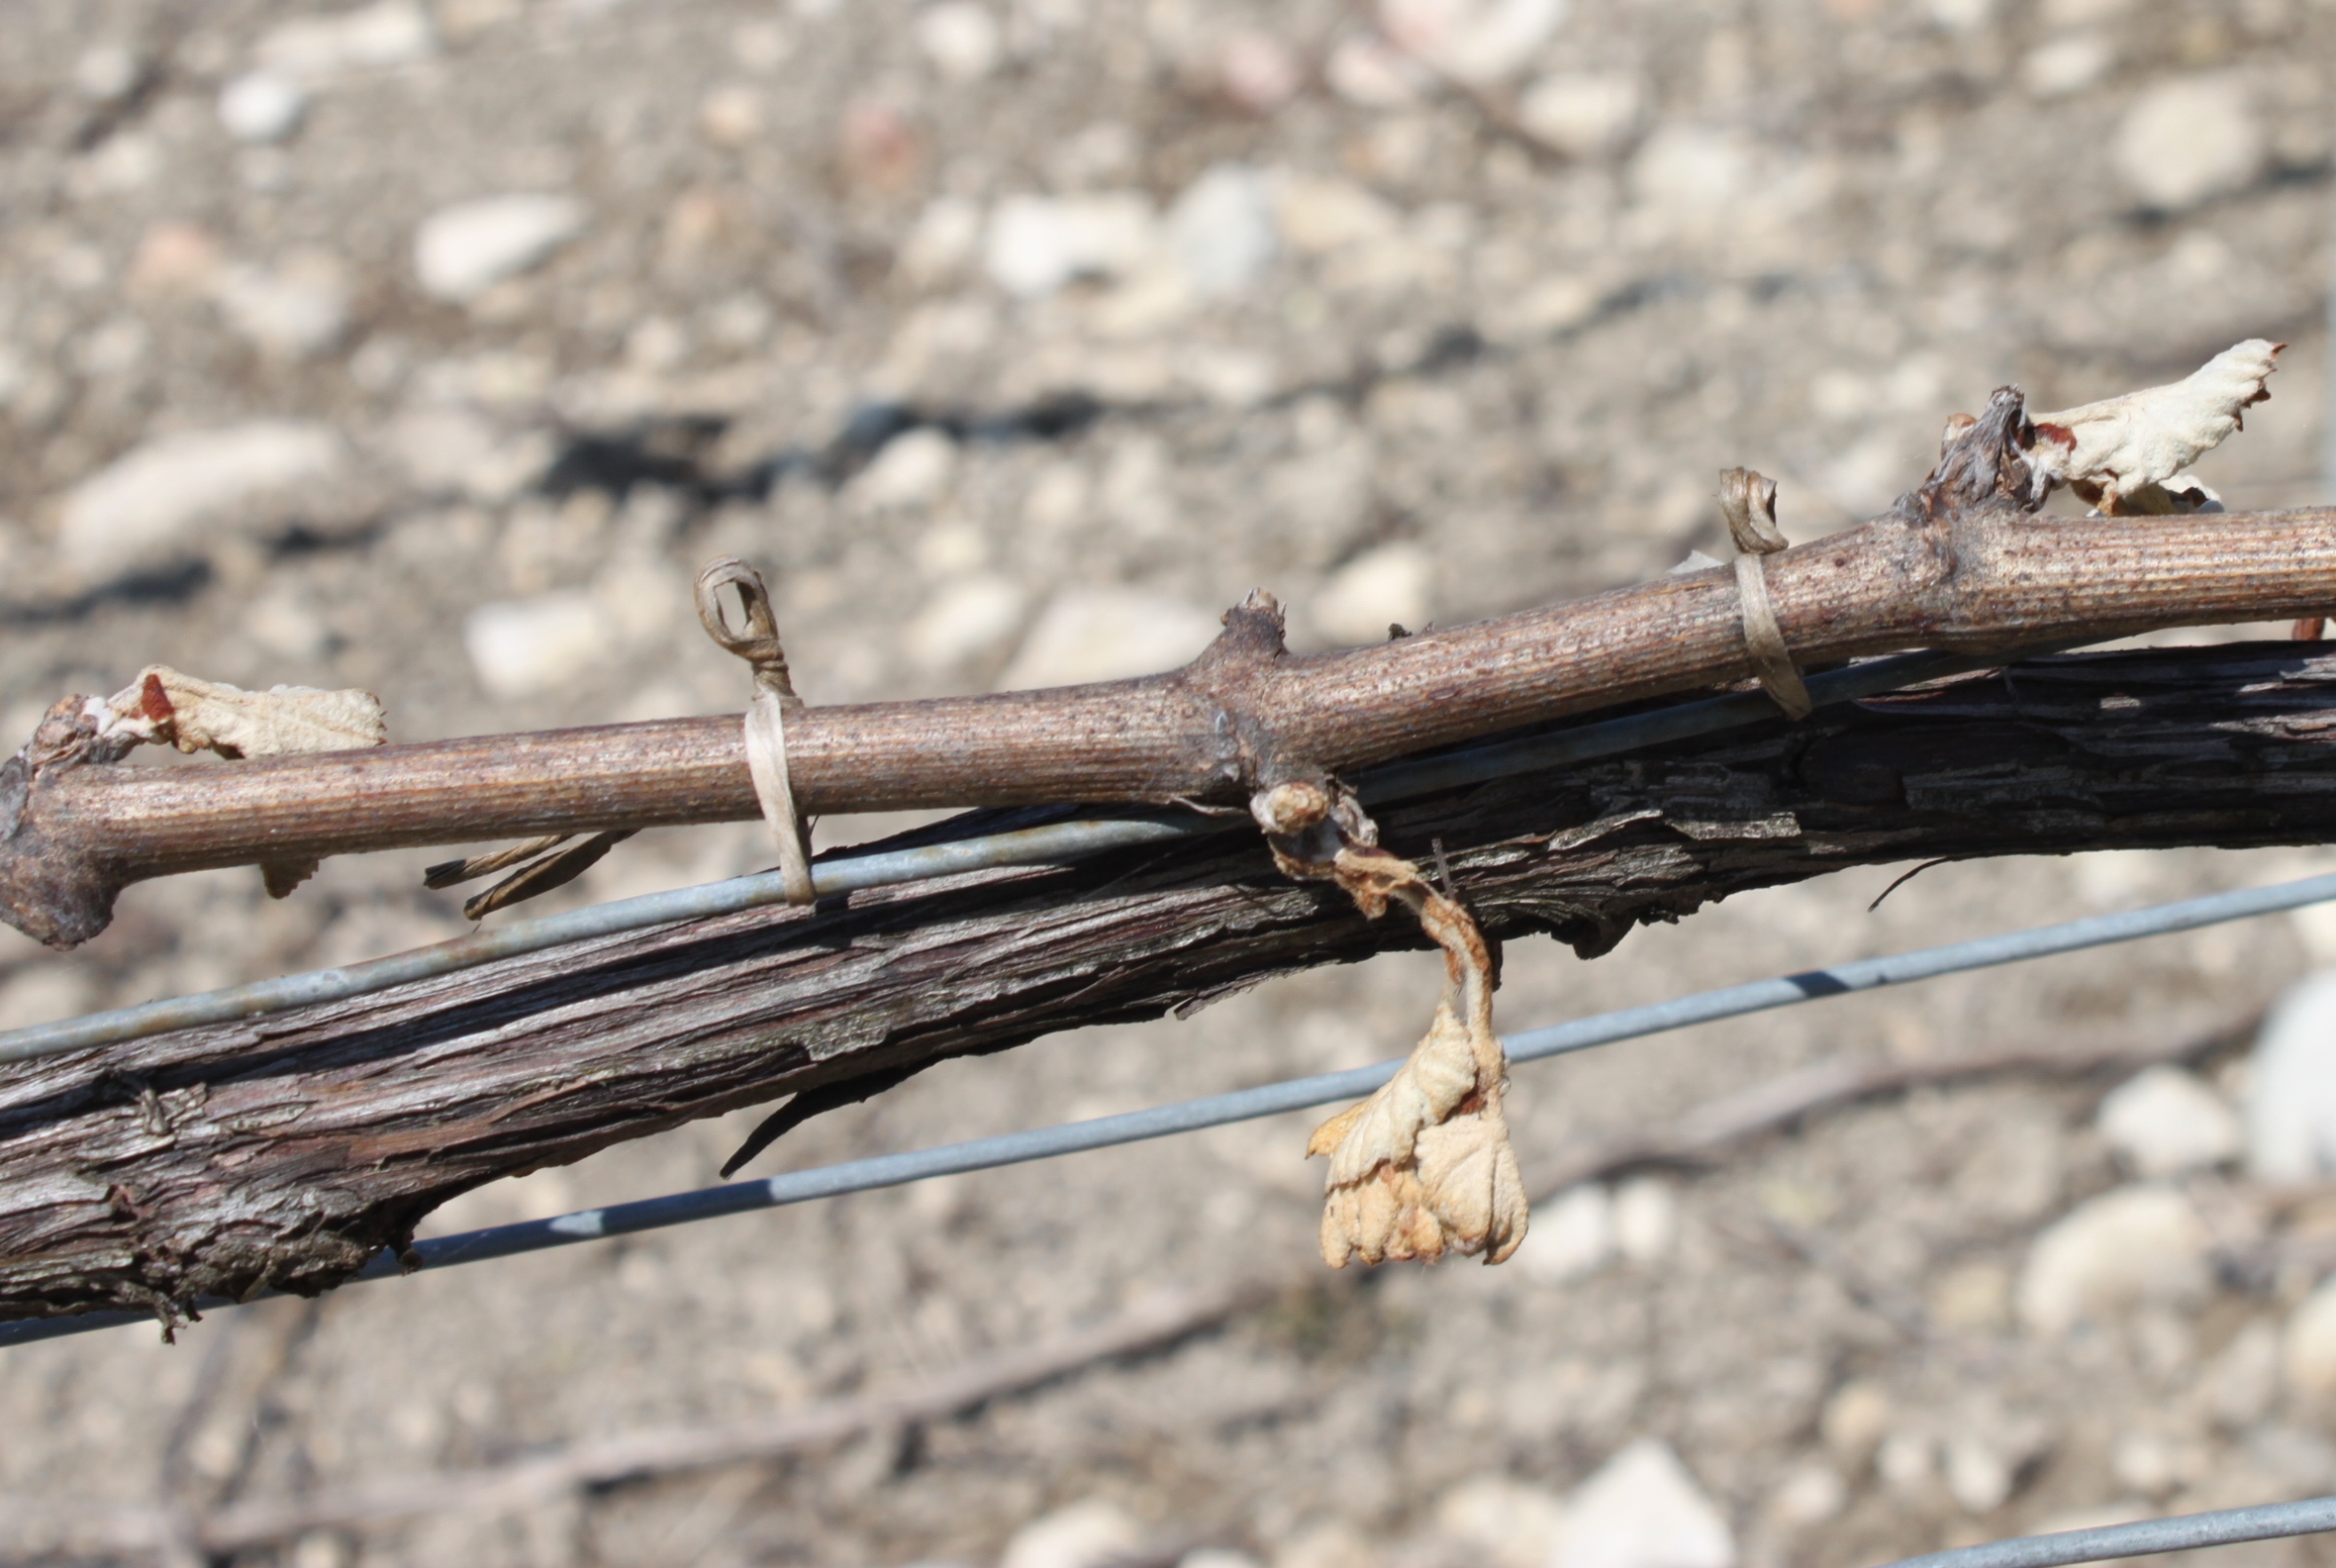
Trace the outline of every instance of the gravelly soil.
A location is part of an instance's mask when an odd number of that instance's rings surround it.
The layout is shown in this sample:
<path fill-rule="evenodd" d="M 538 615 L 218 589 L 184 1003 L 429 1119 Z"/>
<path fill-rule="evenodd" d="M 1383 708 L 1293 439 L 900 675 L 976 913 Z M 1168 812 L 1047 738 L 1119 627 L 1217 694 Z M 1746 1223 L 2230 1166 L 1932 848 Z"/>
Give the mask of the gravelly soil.
<path fill-rule="evenodd" d="M 2273 399 L 2202 471 L 2237 506 L 2320 499 L 2336 8 L 2322 1 L 1585 1 L 1473 95 L 1424 77 L 1364 103 L 1351 70 L 1368 17 L 1332 4 L 1022 0 L 1012 7 L 446 0 L 366 57 L 293 60 L 310 100 L 284 140 L 237 144 L 214 108 L 226 83 L 286 52 L 297 6 L 20 0 L 0 14 L 0 728 L 19 737 L 57 693 L 111 690 L 151 659 L 235 682 L 369 686 L 404 738 L 734 708 L 744 683 L 688 613 L 689 573 L 726 550 L 772 572 L 800 684 L 814 702 L 959 691 L 1182 658 L 1221 606 L 1266 583 L 1313 646 L 1397 619 L 1456 621 L 1645 577 L 1721 537 L 1709 479 L 1737 461 L 1780 476 L 1795 537 L 1845 527 L 1920 476 L 1943 416 L 2012 379 L 2049 407 L 2178 375 L 2238 337 L 2288 341 Z M 2094 1510 L 2211 1507 L 2336 1488 L 2336 1415 L 2279 1379 L 2276 1334 L 2314 1275 L 2278 1267 L 2042 1338 L 2008 1305 L 2032 1237 L 2079 1202 L 2129 1180 L 2090 1120 L 2106 1082 L 1928 1090 L 1826 1117 L 1714 1166 L 1629 1187 L 1637 1251 L 1568 1279 L 1550 1256 L 1321 1285 L 1301 1118 L 216 1317 L 164 1348 L 144 1328 L 0 1353 L 0 1494 L 203 1503 L 498 1459 L 545 1444 L 889 1386 L 1104 1318 L 1149 1289 L 1284 1267 L 1292 1291 L 1218 1333 L 913 1434 L 486 1518 L 464 1514 L 286 1544 L 292 1563 L 986 1563 L 1031 1519 L 1091 1496 L 1129 1510 L 1153 1558 L 1218 1545 L 1288 1568 L 1541 1561 L 1530 1531 L 1471 1535 L 1439 1502 L 1488 1475 L 1562 1495 L 1636 1437 L 1667 1440 L 1724 1515 L 1746 1564 L 1850 1565 Z M 2274 921 L 1702 1029 L 1521 1071 L 1511 1103 L 1526 1176 L 1574 1139 L 1661 1117 L 1822 1055 L 2201 1034 L 2247 1019 L 2313 963 L 2312 928 Z M 1416 956 L 1276 983 L 1185 1022 L 1069 1035 L 926 1076 L 793 1133 L 757 1168 L 780 1169 L 1114 1110 L 1393 1054 L 1424 1022 L 1434 967 Z M 2191 854 L 1942 867 L 1865 912 L 1891 872 L 1744 898 L 1586 964 L 1546 945 L 1510 953 L 1503 1019 L 1529 1024 L 1794 967 L 2318 868 L 2313 854 Z M 113 931 L 68 958 L 0 931 L 0 1026 L 387 951 L 462 929 L 400 858 L 336 865 L 283 904 L 225 873 L 135 890 Z M 163 537 L 89 546 L 76 488 L 144 441 L 260 421 L 321 422 L 342 441 L 329 473 L 290 498 L 256 489 Z M 420 286 L 416 228 L 447 204 L 525 190 L 582 199 L 573 242 L 458 303 Z M 469 1196 L 433 1223 L 446 1230 L 708 1182 L 745 1121 L 696 1128 Z M 1088 213 L 1136 211 L 1129 247 L 1052 291 L 1002 287 L 1001 214 L 1033 195 Z M 758 866 L 755 829 L 645 835 L 574 890 L 596 900 Z M 2184 1179 L 2229 1241 L 2275 1221 L 2227 1171 Z M 545 608 L 532 664 L 480 647 L 480 607 Z M 2205 104 L 2169 152 L 2133 128 L 2169 90 Z M 1568 120 L 1518 110 L 1551 72 L 1609 107 Z M 2201 1071 L 2235 1096 L 2245 1061 L 2225 1052 Z M 2239 1558 L 2316 1561 L 2321 1547 L 2272 1543 Z M 1229 167 L 1230 205 L 1179 201 Z"/>

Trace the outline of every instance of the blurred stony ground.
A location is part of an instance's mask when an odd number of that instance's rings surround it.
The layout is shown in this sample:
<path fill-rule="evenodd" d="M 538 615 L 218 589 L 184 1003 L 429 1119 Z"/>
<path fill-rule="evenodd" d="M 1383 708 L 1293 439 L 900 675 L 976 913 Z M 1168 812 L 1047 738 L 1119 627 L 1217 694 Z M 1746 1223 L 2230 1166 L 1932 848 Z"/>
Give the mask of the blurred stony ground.
<path fill-rule="evenodd" d="M 1251 585 L 1272 586 L 1314 647 L 1639 580 L 1718 537 L 1713 470 L 1742 461 L 1779 477 L 1795 537 L 1846 527 L 1921 476 L 1944 415 L 2014 379 L 2048 407 L 2176 376 L 2241 336 L 2289 341 L 2273 399 L 2203 471 L 2235 505 L 2320 500 L 2336 6 L 2325 0 L 1388 0 L 1386 8 L 1182 0 L 384 1 L 350 12 L 270 3 L 16 0 L 0 11 L 0 728 L 12 745 L 58 693 L 112 690 L 152 659 L 232 682 L 372 687 L 401 738 L 734 709 L 746 688 L 687 609 L 696 564 L 734 551 L 772 572 L 801 687 L 817 702 L 1086 679 L 1180 661 Z M 2140 1084 L 1992 1082 L 1864 1105 L 1698 1172 L 1647 1175 L 1546 1204 L 1521 1257 L 1294 1293 L 1222 1331 L 915 1434 L 488 1518 L 457 1515 L 286 1545 L 289 1563 L 911 1563 L 1314 1568 L 1827 1568 L 2062 1521 L 2336 1490 L 2336 1310 L 2311 1295 L 2336 1210 L 2243 1177 L 2244 1049 Z M 0 1494 L 201 1503 L 495 1460 L 543 1444 L 898 1385 L 1108 1316 L 1150 1289 L 1273 1265 L 1308 1281 L 1317 1181 L 1298 1118 L 213 1318 L 167 1349 L 145 1327 L 0 1353 Z M 2271 921 L 1693 1031 L 1522 1071 L 1511 1102 L 1524 1165 L 1823 1055 L 2177 1038 L 2241 1024 L 2336 948 L 2336 927 Z M 1186 1022 L 1072 1035 L 943 1070 L 788 1137 L 762 1170 L 971 1136 L 1392 1055 L 1424 1022 L 1434 968 L 1415 956 L 1277 983 Z M 1866 913 L 1889 871 L 1741 899 L 1586 965 L 1544 944 L 1511 952 L 1503 1017 L 1521 1026 L 1798 966 L 2321 868 L 2318 854 L 2192 854 L 1942 867 Z M 397 949 L 462 929 L 410 855 L 338 865 L 279 905 L 245 872 L 139 888 L 108 935 L 66 958 L 0 931 L 0 1026 Z M 739 1130 L 706 1126 L 472 1195 L 433 1221 L 443 1230 L 707 1182 Z M 742 825 L 629 843 L 574 891 L 603 899 L 758 866 L 758 832 Z M 2272 1542 L 2221 1563 L 2319 1561 L 2325 1546 Z"/>

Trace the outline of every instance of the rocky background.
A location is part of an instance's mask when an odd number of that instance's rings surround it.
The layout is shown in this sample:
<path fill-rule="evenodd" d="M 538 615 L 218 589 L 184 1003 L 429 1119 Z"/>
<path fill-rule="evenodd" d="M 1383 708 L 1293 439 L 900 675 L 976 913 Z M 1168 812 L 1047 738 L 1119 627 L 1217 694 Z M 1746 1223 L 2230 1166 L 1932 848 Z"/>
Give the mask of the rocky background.
<path fill-rule="evenodd" d="M 56 694 L 113 691 L 148 660 L 239 683 L 371 687 L 401 738 L 736 709 L 746 681 L 696 630 L 686 587 L 704 557 L 734 551 L 771 573 L 800 685 L 814 702 L 1093 679 L 1181 661 L 1253 584 L 1281 593 L 1305 646 L 1361 640 L 1644 578 L 1719 538 L 1713 471 L 1743 461 L 1782 478 L 1784 527 L 1801 539 L 1862 519 L 1922 475 L 1943 417 L 2011 379 L 2051 407 L 2174 377 L 2242 336 L 2289 342 L 2273 399 L 2203 471 L 2234 506 L 2323 501 L 2335 5 L 2315 0 L 1304 0 L 1263 9 L 1211 0 L 383 0 L 349 11 L 246 0 L 17 0 L 0 10 L 0 731 L 13 745 Z M 301 1535 L 239 1562 L 1164 1565 L 1192 1568 L 1832 1568 L 2048 1525 L 2336 1490 L 2336 1298 L 2315 1294 L 2336 1213 L 2255 1105 L 2304 1109 L 2336 1073 L 2331 998 L 2306 992 L 2271 1052 L 2250 1045 L 2254 1018 L 2336 949 L 2336 922 L 2307 915 L 1707 1028 L 1520 1071 L 1510 1102 L 1528 1181 L 1567 1149 L 1830 1055 L 1907 1057 L 1999 1044 L 2213 1047 L 2137 1079 L 1991 1080 L 1858 1105 L 1695 1170 L 1647 1173 L 1544 1202 L 1520 1257 L 1331 1286 L 1310 1256 L 1318 1185 L 1300 1117 L 211 1318 L 166 1348 L 147 1327 L 0 1352 L 0 1495 L 67 1501 L 88 1529 L 39 1538 L 0 1508 L 0 1559 L 93 1563 L 109 1506 L 221 1502 L 483 1464 L 577 1440 L 898 1387 L 1111 1317 L 1155 1289 L 1281 1269 L 1291 1288 L 1218 1331 L 913 1432 L 527 1505 Z M 1396 1054 L 1424 1023 L 1434 965 L 1414 956 L 1274 984 L 1188 1021 L 1067 1036 L 929 1075 L 792 1134 L 755 1168 L 784 1169 L 1128 1108 Z M 2328 867 L 2307 850 L 1941 867 L 1867 912 L 1890 871 L 1741 899 L 1586 965 L 1547 945 L 1511 950 L 1502 1017 L 1514 1028 L 1791 968 Z M 240 872 L 139 888 L 106 937 L 62 958 L 0 931 L 0 1027 L 394 950 L 463 929 L 411 855 L 338 864 L 281 904 Z M 433 1219 L 440 1231 L 707 1183 L 748 1117 L 478 1192 Z M 638 838 L 573 890 L 597 900 L 759 867 L 756 828 Z M 2233 1568 L 2326 1557 L 2306 1541 L 2225 1553 Z M 891 825 L 824 823 L 830 843 Z"/>

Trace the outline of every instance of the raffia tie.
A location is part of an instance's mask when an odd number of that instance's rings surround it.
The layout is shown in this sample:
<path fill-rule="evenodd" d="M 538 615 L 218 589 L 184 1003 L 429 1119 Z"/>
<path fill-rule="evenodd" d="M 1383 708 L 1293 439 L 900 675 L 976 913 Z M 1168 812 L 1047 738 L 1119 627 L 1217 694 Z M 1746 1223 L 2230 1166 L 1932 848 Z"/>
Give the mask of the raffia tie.
<path fill-rule="evenodd" d="M 1784 638 L 1772 605 L 1765 576 L 1765 557 L 1789 546 L 1774 518 L 1777 484 L 1753 471 L 1739 467 L 1721 473 L 1720 503 L 1738 553 L 1734 562 L 1745 639 L 1756 676 L 1764 690 L 1791 719 L 1806 718 L 1813 706 Z"/>
<path fill-rule="evenodd" d="M 745 661 L 753 671 L 755 692 L 743 720 L 744 748 L 760 809 L 776 845 L 788 904 L 809 905 L 816 901 L 807 838 L 797 811 L 789 777 L 784 718 L 806 706 L 794 690 L 765 583 L 752 567 L 731 556 L 711 561 L 696 578 L 696 609 L 709 636 L 726 650 Z M 735 588 L 741 603 L 744 631 L 731 628 L 719 594 L 724 587 Z"/>

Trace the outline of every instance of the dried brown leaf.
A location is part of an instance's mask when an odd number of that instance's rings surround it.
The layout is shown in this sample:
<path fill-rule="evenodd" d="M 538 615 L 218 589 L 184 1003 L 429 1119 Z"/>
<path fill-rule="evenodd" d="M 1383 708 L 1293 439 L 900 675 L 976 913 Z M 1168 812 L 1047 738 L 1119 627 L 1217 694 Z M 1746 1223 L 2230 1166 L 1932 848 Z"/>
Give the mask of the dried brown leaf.
<path fill-rule="evenodd" d="M 388 736 L 381 702 L 369 692 L 353 689 L 331 691 L 281 684 L 261 693 L 204 680 L 158 665 L 143 670 L 137 682 L 107 701 L 108 729 L 153 742 L 174 744 L 182 752 L 212 751 L 229 758 L 362 748 L 384 744 Z"/>
<path fill-rule="evenodd" d="M 1491 952 L 1466 909 L 1433 889 L 1416 866 L 1383 850 L 1349 846 L 1336 854 L 1335 877 L 1368 914 L 1400 901 L 1416 913 L 1424 931 L 1444 949 L 1447 978 L 1429 1029 L 1402 1069 L 1374 1095 L 1324 1122 L 1310 1138 L 1309 1153 L 1330 1158 L 1321 1233 L 1322 1255 L 1331 1265 L 1441 1257 L 1446 1251 L 1504 1261 L 1522 1240 L 1528 1222 L 1526 1199 L 1500 1104 L 1506 1088 L 1506 1056 L 1491 1027 Z"/>
<path fill-rule="evenodd" d="M 2270 397 L 2266 384 L 2284 345 L 2262 339 L 2245 341 L 2221 352 L 2185 380 L 2036 417 L 2037 443 L 2028 453 L 2031 466 L 2063 481 L 2109 514 L 2197 510 L 2167 484 L 2182 479 L 2188 466 L 2243 426 L 2243 410 Z"/>

